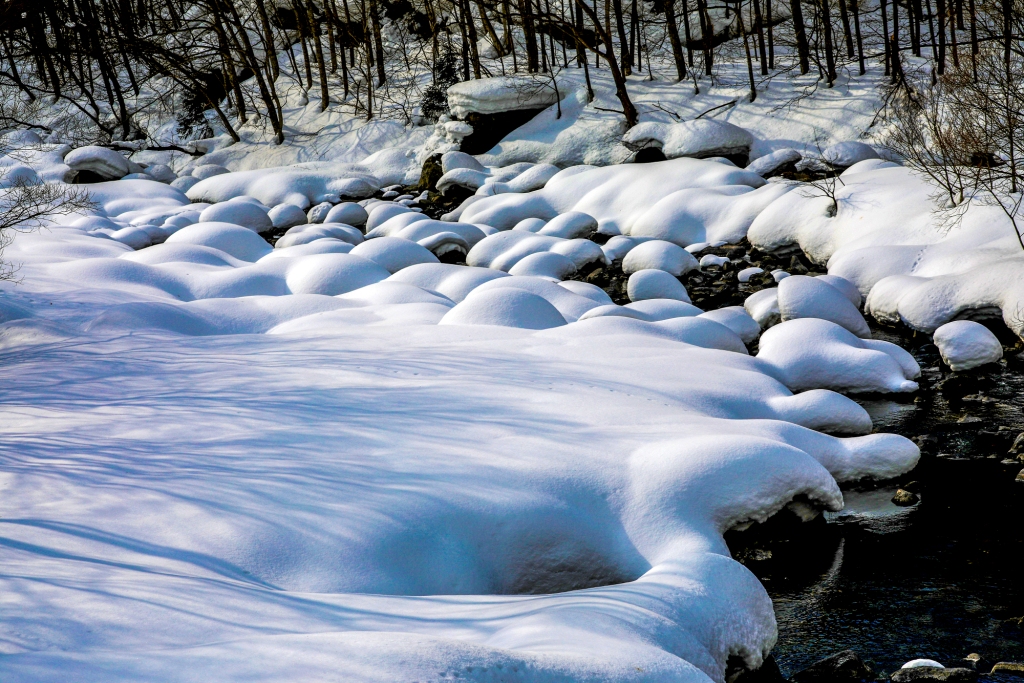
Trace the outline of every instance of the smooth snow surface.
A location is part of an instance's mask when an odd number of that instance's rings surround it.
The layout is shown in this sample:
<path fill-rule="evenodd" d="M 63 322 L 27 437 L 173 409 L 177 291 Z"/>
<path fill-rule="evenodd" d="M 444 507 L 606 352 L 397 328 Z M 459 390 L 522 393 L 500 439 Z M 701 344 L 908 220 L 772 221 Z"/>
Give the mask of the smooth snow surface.
<path fill-rule="evenodd" d="M 939 327 L 933 334 L 933 341 L 937 347 L 944 362 L 955 371 L 966 370 L 990 363 L 999 361 L 1003 355 L 1002 345 L 994 334 L 980 323 L 964 320 L 947 323 Z"/>

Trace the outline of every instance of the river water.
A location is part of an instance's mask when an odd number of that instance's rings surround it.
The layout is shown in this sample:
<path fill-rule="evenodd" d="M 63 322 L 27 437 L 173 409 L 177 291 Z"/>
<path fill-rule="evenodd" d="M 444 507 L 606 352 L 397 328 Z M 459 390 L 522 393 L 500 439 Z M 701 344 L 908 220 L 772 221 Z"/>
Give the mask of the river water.
<path fill-rule="evenodd" d="M 1024 361 L 1018 341 L 1000 329 L 1009 359 L 984 370 L 954 374 L 942 365 L 927 338 L 876 327 L 874 337 L 897 342 L 915 354 L 924 371 L 920 394 L 901 404 L 880 397 L 861 401 L 873 416 L 877 430 L 899 433 L 922 442 L 923 459 L 913 472 L 883 486 L 852 487 L 845 490 L 846 508 L 787 541 L 762 544 L 775 551 L 775 560 L 749 553 L 747 565 L 758 574 L 774 601 L 780 636 L 773 655 L 786 677 L 824 657 L 844 649 L 854 649 L 879 675 L 891 672 L 910 659 L 925 657 L 956 667 L 968 653 L 977 652 L 992 661 L 1024 659 L 1024 482 L 1014 481 L 1024 462 L 1003 462 L 1016 435 L 1024 430 Z M 920 492 L 920 502 L 912 507 L 899 507 L 890 502 L 898 485 L 907 485 Z"/>

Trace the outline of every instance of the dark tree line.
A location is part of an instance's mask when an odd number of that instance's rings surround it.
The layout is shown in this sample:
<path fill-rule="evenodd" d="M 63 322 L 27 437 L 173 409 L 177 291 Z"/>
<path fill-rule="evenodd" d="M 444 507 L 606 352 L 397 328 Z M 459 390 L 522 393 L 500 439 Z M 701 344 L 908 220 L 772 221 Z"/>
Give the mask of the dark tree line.
<path fill-rule="evenodd" d="M 0 12 L 0 87 L 19 90 L 23 101 L 59 101 L 89 121 L 106 141 L 145 139 L 147 107 L 161 106 L 175 115 L 186 138 L 209 135 L 208 111 L 236 142 L 240 125 L 259 121 L 280 141 L 285 137 L 283 89 L 294 84 L 319 99 L 321 109 L 342 102 L 371 117 L 385 111 L 384 102 L 408 101 L 414 90 L 424 116 L 435 117 L 445 110 L 443 90 L 455 81 L 519 72 L 549 74 L 568 68 L 584 69 L 589 86 L 591 68 L 609 71 L 628 126 L 636 123 L 637 112 L 628 95 L 628 76 L 652 72 L 652 60 L 669 59 L 678 81 L 714 76 L 716 63 L 738 58 L 745 61 L 753 101 L 760 81 L 781 70 L 813 71 L 831 88 L 841 69 L 854 68 L 864 75 L 866 59 L 881 58 L 894 83 L 903 78 L 903 52 L 933 60 L 935 79 L 967 62 L 975 69 L 982 45 L 1001 41 L 1014 50 L 1013 0 L 764 0 L 187 0 L 8 0 Z M 18 107 L 3 106 L 1 127 L 41 125 L 18 117 Z M 432 74 L 425 88 L 407 75 L 418 70 Z"/>

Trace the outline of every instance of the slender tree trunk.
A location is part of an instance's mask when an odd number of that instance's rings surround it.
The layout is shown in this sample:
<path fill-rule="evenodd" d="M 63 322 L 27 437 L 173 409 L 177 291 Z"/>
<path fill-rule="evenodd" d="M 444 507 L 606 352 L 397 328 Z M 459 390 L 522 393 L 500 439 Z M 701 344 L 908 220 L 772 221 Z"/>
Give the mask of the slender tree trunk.
<path fill-rule="evenodd" d="M 843 27 L 845 40 L 847 49 L 847 55 L 851 60 L 854 56 L 854 44 L 849 15 L 846 4 L 846 0 L 838 0 L 841 22 Z"/>
<path fill-rule="evenodd" d="M 684 30 L 684 35 L 687 52 L 687 60 L 688 66 L 692 69 L 694 65 L 692 42 L 692 36 L 690 26 L 688 0 L 682 0 L 682 11 Z"/>
<path fill-rule="evenodd" d="M 857 54 L 859 66 L 859 75 L 863 76 L 866 72 L 862 35 L 861 31 L 859 13 L 859 0 L 850 0 L 854 23 L 857 49 Z"/>
<path fill-rule="evenodd" d="M 675 0 L 664 0 L 667 28 L 674 59 L 677 71 L 677 80 L 682 82 L 686 77 L 686 62 L 683 53 L 675 15 Z"/>
<path fill-rule="evenodd" d="M 892 56 L 890 51 L 889 28 L 889 24 L 887 14 L 887 5 L 886 0 L 880 0 L 880 11 L 882 23 L 884 41 L 884 75 L 889 76 L 891 71 L 891 66 Z"/>
<path fill-rule="evenodd" d="M 747 32 L 744 26 L 742 15 L 742 5 L 738 4 L 736 10 L 736 16 L 738 28 L 743 38 L 743 42 L 748 73 L 750 89 L 749 101 L 752 103 L 756 100 L 756 87 L 752 62 L 751 52 Z"/>
<path fill-rule="evenodd" d="M 768 75 L 769 70 L 764 31 L 764 20 L 760 8 L 760 0 L 752 0 L 755 17 L 755 22 L 757 30 L 758 46 L 761 75 Z"/>
<path fill-rule="evenodd" d="M 622 4 L 622 0 L 612 0 L 612 2 L 619 42 L 619 51 L 620 69 L 626 77 L 631 73 L 632 58 L 629 52 L 628 41 L 626 36 Z"/>
<path fill-rule="evenodd" d="M 792 17 L 794 24 L 794 30 L 800 67 L 800 74 L 805 76 L 809 71 L 809 48 L 801 5 L 801 0 L 790 0 L 791 6 Z"/>
<path fill-rule="evenodd" d="M 468 36 L 470 43 L 470 54 L 475 78 L 478 79 L 482 78 L 480 61 L 477 44 L 478 40 L 478 36 L 472 14 L 472 9 L 469 0 L 463 0 L 464 12 L 467 22 Z"/>
<path fill-rule="evenodd" d="M 821 15 L 822 31 L 825 47 L 828 86 L 832 88 L 837 77 L 835 66 L 835 61 L 833 47 L 831 20 L 829 4 L 829 0 L 820 0 L 821 6 Z"/>
<path fill-rule="evenodd" d="M 971 53 L 973 80 L 976 84 L 978 80 L 977 63 L 977 57 L 980 50 L 977 29 L 976 7 L 975 0 L 968 0 L 969 4 L 970 23 Z"/>
<path fill-rule="evenodd" d="M 371 16 L 375 49 L 377 56 L 377 63 L 378 87 L 383 86 L 386 80 L 385 63 L 385 55 L 382 40 L 381 28 L 377 0 L 369 0 L 369 8 Z"/>
<path fill-rule="evenodd" d="M 713 34 L 713 25 L 711 22 L 707 7 L 707 0 L 696 0 L 697 4 L 701 27 L 701 40 L 705 66 L 705 75 L 712 76 L 713 56 L 712 42 Z M 800 0 L 791 0 L 797 2 Z"/>
<path fill-rule="evenodd" d="M 609 62 L 609 66 L 616 88 L 616 94 L 623 109 L 627 129 L 631 128 L 636 125 L 638 118 L 637 112 L 628 95 L 625 78 L 618 66 L 609 32 L 602 28 L 597 14 L 587 5 L 585 0 L 576 0 L 579 7 L 590 16 L 595 25 L 602 43 L 604 43 L 607 49 L 606 56 Z"/>
<path fill-rule="evenodd" d="M 945 71 L 946 51 L 946 37 L 945 26 L 947 18 L 947 8 L 945 0 L 936 0 L 937 6 L 938 22 L 938 54 L 936 55 L 937 63 L 937 72 L 939 76 L 944 75 Z"/>

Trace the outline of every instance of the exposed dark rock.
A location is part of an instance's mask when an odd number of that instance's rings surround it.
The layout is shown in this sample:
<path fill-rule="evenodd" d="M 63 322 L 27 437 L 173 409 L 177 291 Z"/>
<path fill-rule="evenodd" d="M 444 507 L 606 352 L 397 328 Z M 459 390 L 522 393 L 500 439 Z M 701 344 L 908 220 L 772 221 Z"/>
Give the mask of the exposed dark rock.
<path fill-rule="evenodd" d="M 791 679 L 794 683 L 825 683 L 862 682 L 874 681 L 875 677 L 874 672 L 859 657 L 853 650 L 845 650 L 832 655 L 813 664 L 809 667 L 793 675 Z"/>
<path fill-rule="evenodd" d="M 424 162 L 419 182 L 415 189 L 420 190 L 436 191 L 436 183 L 444 173 L 441 162 L 441 154 L 430 155 Z"/>
<path fill-rule="evenodd" d="M 940 681 L 950 683 L 974 683 L 978 678 L 978 673 L 972 669 L 966 668 L 913 667 L 896 670 L 889 679 L 893 683 L 912 683 L 920 681 Z"/>
<path fill-rule="evenodd" d="M 1024 453 L 1024 431 L 1017 436 L 1008 452 L 1014 454 L 1020 454 Z"/>
<path fill-rule="evenodd" d="M 967 655 L 964 659 L 965 668 L 969 668 L 979 673 L 988 673 L 992 667 L 992 663 L 978 653 L 972 653 Z"/>
<path fill-rule="evenodd" d="M 896 492 L 892 499 L 892 503 L 898 506 L 911 506 L 919 502 L 920 498 L 916 493 L 900 488 Z"/>
<path fill-rule="evenodd" d="M 467 114 L 464 120 L 472 126 L 473 132 L 461 141 L 460 150 L 468 154 L 474 155 L 486 153 L 512 131 L 528 122 L 547 107 L 542 107 L 535 109 L 512 110 L 495 114 L 482 114 L 474 112 Z"/>
<path fill-rule="evenodd" d="M 733 678 L 729 679 L 732 683 L 785 683 L 786 679 L 782 674 L 773 655 L 769 655 L 764 661 L 761 667 L 752 671 L 743 670 Z"/>
<path fill-rule="evenodd" d="M 1016 676 L 1024 677 L 1024 663 L 1020 662 L 999 662 L 992 666 L 991 671 L 992 674 L 1008 674 Z"/>
<path fill-rule="evenodd" d="M 666 157 L 660 147 L 646 147 L 637 151 L 633 159 L 633 163 L 651 163 L 661 161 L 665 161 Z"/>

